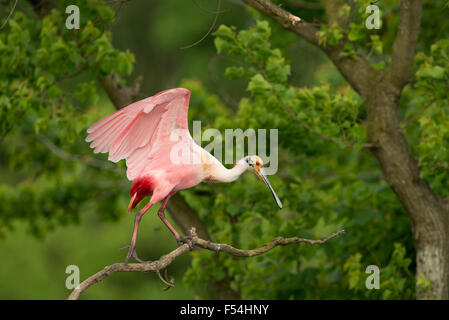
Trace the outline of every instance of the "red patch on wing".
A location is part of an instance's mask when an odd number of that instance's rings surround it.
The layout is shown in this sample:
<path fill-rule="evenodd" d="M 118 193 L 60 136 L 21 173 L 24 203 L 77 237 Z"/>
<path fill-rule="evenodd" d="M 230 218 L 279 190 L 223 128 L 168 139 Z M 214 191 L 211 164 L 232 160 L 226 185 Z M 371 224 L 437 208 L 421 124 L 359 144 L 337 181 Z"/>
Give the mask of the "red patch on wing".
<path fill-rule="evenodd" d="M 150 176 L 145 176 L 141 178 L 138 178 L 134 181 L 130 190 L 130 194 L 131 198 L 135 196 L 134 201 L 130 205 L 130 209 L 131 209 L 135 208 L 140 201 L 147 195 L 151 195 L 156 185 L 155 180 Z"/>

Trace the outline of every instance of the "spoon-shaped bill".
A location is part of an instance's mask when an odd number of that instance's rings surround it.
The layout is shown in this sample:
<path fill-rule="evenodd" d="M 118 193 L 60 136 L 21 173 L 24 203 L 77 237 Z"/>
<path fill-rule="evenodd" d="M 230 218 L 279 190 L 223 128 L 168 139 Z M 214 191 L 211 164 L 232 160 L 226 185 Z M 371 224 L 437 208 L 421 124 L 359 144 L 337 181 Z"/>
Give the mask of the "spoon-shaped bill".
<path fill-rule="evenodd" d="M 282 205 L 281 201 L 275 192 L 270 183 L 263 170 L 263 168 L 261 168 L 257 171 L 255 171 L 256 175 L 265 183 L 271 192 L 273 196 L 273 197 L 280 209 L 282 209 Z"/>

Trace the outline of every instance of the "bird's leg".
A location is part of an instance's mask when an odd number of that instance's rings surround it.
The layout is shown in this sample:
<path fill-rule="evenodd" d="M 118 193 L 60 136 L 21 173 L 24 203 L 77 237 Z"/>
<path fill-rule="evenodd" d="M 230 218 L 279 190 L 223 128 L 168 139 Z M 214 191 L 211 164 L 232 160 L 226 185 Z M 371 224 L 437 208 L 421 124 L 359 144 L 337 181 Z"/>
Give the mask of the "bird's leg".
<path fill-rule="evenodd" d="M 177 240 L 180 238 L 181 238 L 179 234 L 166 218 L 164 212 L 166 206 L 171 195 L 168 195 L 164 200 L 161 206 L 158 211 L 158 215 L 163 222 L 173 234 Z"/>
<path fill-rule="evenodd" d="M 140 259 L 137 255 L 135 250 L 138 230 L 139 224 L 141 220 L 142 217 L 151 206 L 153 203 L 150 201 L 147 205 L 138 212 L 135 217 L 134 227 L 132 237 L 131 244 L 122 248 L 119 249 L 121 250 L 127 248 L 129 248 L 127 256 L 125 260 L 125 263 L 127 263 L 131 256 L 135 258 L 138 262 L 144 262 L 144 261 Z"/>
<path fill-rule="evenodd" d="M 173 194 L 171 194 L 165 198 L 161 206 L 158 211 L 158 215 L 163 222 L 173 234 L 175 237 L 178 244 L 183 243 L 188 243 L 191 250 L 193 250 L 193 246 L 192 237 L 189 236 L 185 237 L 181 237 L 180 235 L 170 223 L 166 218 L 165 215 L 164 211 L 169 199 Z"/>

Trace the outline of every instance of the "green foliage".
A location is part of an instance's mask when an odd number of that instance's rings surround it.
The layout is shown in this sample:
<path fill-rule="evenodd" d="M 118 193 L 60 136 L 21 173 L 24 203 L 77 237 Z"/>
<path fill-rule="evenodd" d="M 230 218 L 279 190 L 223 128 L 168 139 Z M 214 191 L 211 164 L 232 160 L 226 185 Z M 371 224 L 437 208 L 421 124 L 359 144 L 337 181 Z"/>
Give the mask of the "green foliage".
<path fill-rule="evenodd" d="M 29 17 L 19 10 L 12 16 L 0 34 L 0 135 L 2 159 L 16 173 L 13 179 L 0 187 L 0 199 L 2 203 L 2 212 L 0 216 L 0 234 L 4 236 L 6 229 L 13 229 L 13 221 L 26 220 L 31 232 L 40 237 L 57 226 L 78 223 L 80 214 L 86 207 L 95 208 L 102 212 L 105 219 L 117 219 L 120 200 L 119 194 L 125 190 L 124 185 L 116 182 L 120 175 L 114 173 L 104 174 L 97 168 L 90 168 L 76 162 L 80 157 L 58 158 L 38 138 L 42 134 L 58 145 L 71 146 L 64 151 L 75 154 L 87 149 L 80 136 L 90 121 L 88 111 L 90 107 L 99 103 L 97 78 L 116 72 L 123 77 L 131 74 L 134 57 L 129 51 L 123 52 L 114 48 L 111 42 L 111 33 L 104 30 L 113 22 L 114 13 L 110 7 L 99 2 L 81 1 L 77 3 L 82 13 L 81 30 L 68 30 L 65 26 L 66 15 L 63 10 L 70 1 L 64 1 L 62 10 L 54 9 L 41 20 Z M 100 181 L 99 175 L 112 178 L 100 187 L 88 181 Z"/>
<path fill-rule="evenodd" d="M 320 31 L 318 35 L 319 37 L 319 44 L 322 45 L 326 45 L 335 46 L 343 39 L 344 35 L 344 31 L 342 27 L 337 23 L 336 22 L 331 25 L 332 26 L 324 25 L 322 26 Z M 354 36 L 349 37 L 352 39 L 353 37 Z"/>
<path fill-rule="evenodd" d="M 27 118 L 31 119 L 36 133 L 45 132 L 53 125 L 62 130 L 60 137 L 71 143 L 76 139 L 80 131 L 87 124 L 85 115 L 86 107 L 98 101 L 95 83 L 87 81 L 79 83 L 67 94 L 67 89 L 70 85 L 70 79 L 78 76 L 83 73 L 92 79 L 112 73 L 116 73 L 123 76 L 129 75 L 132 71 L 133 55 L 129 52 L 122 52 L 114 49 L 111 43 L 111 34 L 103 31 L 113 20 L 113 11 L 107 6 L 85 1 L 79 5 L 83 13 L 83 17 L 88 20 L 79 32 L 63 28 L 66 15 L 55 9 L 41 20 L 31 19 L 19 11 L 8 22 L 9 31 L 0 33 L 0 53 L 2 57 L 0 68 L 0 91 L 1 95 L 0 112 L 0 136 L 4 135 Z M 95 19 L 102 21 L 103 25 L 95 24 L 89 19 Z"/>
<path fill-rule="evenodd" d="M 232 66 L 226 69 L 225 75 L 232 79 L 245 77 L 249 79 L 247 90 L 251 93 L 252 100 L 244 99 L 240 102 L 239 114 L 245 121 L 241 122 L 242 127 L 275 127 L 292 124 L 291 117 L 293 112 L 293 119 L 298 123 L 291 128 L 296 131 L 293 136 L 311 135 L 304 127 L 311 127 L 315 134 L 320 134 L 334 138 L 343 145 L 348 144 L 362 144 L 365 137 L 365 128 L 357 123 L 357 116 L 361 107 L 361 101 L 355 93 L 348 87 L 343 87 L 336 93 L 331 92 L 329 85 L 325 83 L 312 89 L 292 87 L 288 83 L 288 78 L 290 74 L 290 66 L 278 48 L 272 49 L 269 40 L 271 29 L 266 21 L 259 22 L 255 26 L 237 33 L 234 28 L 221 25 L 216 32 L 215 44 L 218 52 L 225 52 L 244 61 L 243 66 Z M 277 111 L 278 116 L 267 116 L 272 111 Z M 292 137 L 292 131 L 288 135 Z M 257 117 L 253 116 L 256 111 Z"/>
<path fill-rule="evenodd" d="M 41 238 L 48 232 L 53 230 L 58 226 L 66 226 L 70 224 L 79 224 L 80 214 L 86 207 L 86 203 L 91 203 L 91 199 L 97 199 L 101 196 L 106 197 L 102 200 L 108 200 L 98 205 L 102 210 L 98 211 L 107 213 L 107 217 L 117 217 L 119 213 L 117 211 L 118 198 L 113 196 L 120 189 L 113 185 L 109 186 L 110 194 L 106 194 L 97 188 L 93 189 L 91 184 L 88 180 L 80 179 L 76 176 L 67 176 L 64 181 L 60 181 L 58 178 L 48 181 L 43 178 L 32 181 L 25 181 L 14 187 L 0 186 L 0 200 L 2 203 L 2 213 L 0 216 L 0 237 L 5 235 L 5 228 L 14 229 L 13 221 L 20 220 L 26 220 L 28 224 L 28 231 L 34 235 Z"/>
<path fill-rule="evenodd" d="M 369 274 L 364 271 L 366 267 L 361 262 L 362 256 L 359 252 L 351 256 L 344 265 L 344 271 L 346 271 L 346 276 L 345 281 L 350 289 L 360 294 L 368 299 L 401 299 L 414 296 L 414 279 L 411 274 L 410 269 L 411 259 L 406 256 L 406 249 L 399 243 L 395 243 L 393 252 L 391 258 L 386 267 L 382 268 L 379 266 L 380 270 L 379 277 L 379 289 L 374 288 L 367 290 L 366 285 L 366 279 Z"/>
<path fill-rule="evenodd" d="M 277 210 L 264 185 L 249 173 L 241 177 L 238 183 L 227 185 L 203 185 L 196 187 L 209 195 L 203 196 L 190 189 L 182 192 L 192 206 L 199 211 L 214 241 L 228 243 L 241 248 L 255 248 L 279 236 L 301 236 L 311 238 L 321 238 L 344 227 L 348 233 L 321 246 L 293 246 L 278 248 L 263 255 L 249 259 L 240 259 L 223 254 L 204 252 L 194 252 L 192 264 L 184 279 L 188 286 L 200 285 L 204 280 L 229 281 L 233 289 L 241 293 L 243 298 L 281 298 L 285 299 L 324 298 L 366 298 L 368 293 L 362 290 L 354 290 L 345 279 L 351 278 L 351 270 L 346 267 L 356 254 L 360 266 L 379 263 L 385 278 L 385 290 L 381 290 L 376 297 L 395 297 L 409 298 L 413 296 L 413 277 L 408 264 L 412 242 L 408 231 L 409 223 L 404 211 L 383 180 L 377 166 L 366 153 L 356 148 L 345 148 L 346 143 L 360 146 L 365 140 L 365 128 L 357 121 L 364 107 L 358 96 L 343 83 L 335 92 L 327 83 L 311 88 L 298 88 L 289 84 L 290 66 L 279 49 L 273 48 L 270 41 L 271 29 L 266 22 L 258 21 L 256 25 L 240 31 L 233 27 L 220 26 L 215 34 L 215 43 L 218 53 L 232 55 L 234 64 L 226 69 L 225 76 L 234 79 L 246 79 L 248 96 L 241 99 L 235 116 L 218 116 L 212 126 L 221 130 L 232 127 L 249 128 L 279 128 L 279 172 L 269 178 L 284 204 L 283 210 Z M 389 280 L 398 269 L 403 273 L 401 284 L 397 286 Z M 197 87 L 196 95 L 205 99 L 211 95 Z M 401 247 L 392 245 L 398 237 L 405 239 Z M 211 109 L 222 104 L 216 100 Z M 335 143 L 325 140 L 322 135 L 332 139 Z"/>
<path fill-rule="evenodd" d="M 415 58 L 416 74 L 416 79 L 413 86 L 416 92 L 413 99 L 418 108 L 415 114 L 420 110 L 424 111 L 417 121 L 419 125 L 419 130 L 415 133 L 419 139 L 419 143 L 417 147 L 419 154 L 419 162 L 422 167 L 421 176 L 429 181 L 434 189 L 438 192 L 444 195 L 448 195 L 447 183 L 449 176 L 449 109 L 447 103 L 449 97 L 447 89 L 449 78 L 449 41 L 445 39 L 432 44 L 428 55 L 422 52 L 418 53 Z"/>

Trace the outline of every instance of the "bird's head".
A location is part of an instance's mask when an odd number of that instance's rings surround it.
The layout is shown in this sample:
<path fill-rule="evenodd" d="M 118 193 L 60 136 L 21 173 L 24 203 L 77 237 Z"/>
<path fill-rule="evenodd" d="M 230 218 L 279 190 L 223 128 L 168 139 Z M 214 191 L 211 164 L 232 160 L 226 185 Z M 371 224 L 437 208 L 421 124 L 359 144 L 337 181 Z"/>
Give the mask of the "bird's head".
<path fill-rule="evenodd" d="M 277 205 L 282 209 L 282 204 L 279 198 L 273 189 L 264 171 L 262 159 L 259 156 L 255 155 L 251 155 L 253 156 L 248 156 L 244 158 L 245 161 L 248 167 L 248 171 L 253 171 L 256 176 L 265 183 L 271 192 L 275 201 L 276 201 Z"/>

